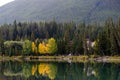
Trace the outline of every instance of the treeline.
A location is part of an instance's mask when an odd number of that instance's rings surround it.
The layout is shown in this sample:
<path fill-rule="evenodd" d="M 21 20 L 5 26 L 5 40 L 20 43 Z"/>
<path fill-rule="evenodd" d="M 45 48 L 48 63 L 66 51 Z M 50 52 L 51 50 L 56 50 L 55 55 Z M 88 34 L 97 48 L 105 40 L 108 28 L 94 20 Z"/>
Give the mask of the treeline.
<path fill-rule="evenodd" d="M 20 42 L 28 40 L 31 42 L 31 45 L 33 44 L 32 42 L 34 42 L 37 47 L 37 50 L 41 41 L 41 46 L 43 41 L 47 40 L 53 37 L 55 40 L 57 44 L 57 51 L 55 55 L 66 55 L 70 54 L 75 55 L 102 55 L 100 56 L 107 55 L 119 55 L 120 53 L 120 18 L 117 23 L 113 23 L 115 22 L 110 17 L 102 26 L 98 24 L 100 23 L 86 24 L 85 23 L 75 24 L 74 22 L 64 23 L 58 23 L 54 21 L 48 22 L 38 22 L 40 23 L 34 22 L 28 22 L 30 23 L 25 22 L 23 23 L 14 21 L 14 23 L 12 24 L 6 24 L 1 26 L 0 29 L 0 50 L 1 54 L 5 54 L 6 55 L 8 54 L 10 50 L 9 49 L 7 53 L 6 51 L 5 42 L 8 41 L 16 41 Z M 14 47 L 14 48 L 13 52 L 17 54 L 19 52 L 18 49 L 20 49 L 15 47 L 20 43 L 18 43 L 13 45 Z M 29 52 L 29 54 L 33 53 L 34 55 L 34 52 Z M 22 45 L 20 50 L 24 48 L 23 47 Z M 32 47 L 28 49 L 31 49 L 32 51 Z M 39 52 L 41 51 L 36 50 Z M 11 51 L 13 49 L 12 47 Z M 27 53 L 26 51 L 25 53 Z"/>

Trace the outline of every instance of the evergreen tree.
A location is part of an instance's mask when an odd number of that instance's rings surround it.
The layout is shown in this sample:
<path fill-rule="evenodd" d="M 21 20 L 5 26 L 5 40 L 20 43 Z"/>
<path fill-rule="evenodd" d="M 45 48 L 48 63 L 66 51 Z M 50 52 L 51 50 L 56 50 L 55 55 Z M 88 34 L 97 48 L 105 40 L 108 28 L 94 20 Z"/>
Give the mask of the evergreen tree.
<path fill-rule="evenodd" d="M 13 40 L 16 40 L 18 32 L 17 29 L 17 24 L 15 19 L 14 24 L 13 35 Z"/>

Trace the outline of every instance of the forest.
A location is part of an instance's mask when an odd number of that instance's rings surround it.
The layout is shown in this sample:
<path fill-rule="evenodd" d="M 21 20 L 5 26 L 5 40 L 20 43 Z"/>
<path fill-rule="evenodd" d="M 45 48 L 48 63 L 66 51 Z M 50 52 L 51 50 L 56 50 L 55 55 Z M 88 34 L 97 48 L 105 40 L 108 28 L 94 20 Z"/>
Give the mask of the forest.
<path fill-rule="evenodd" d="M 84 22 L 77 24 L 71 21 L 72 22 L 62 23 L 58 23 L 54 20 L 49 22 L 17 22 L 16 20 L 12 23 L 14 24 L 7 24 L 1 25 L 0 30 L 0 55 L 12 56 L 15 55 L 15 56 L 20 55 L 64 55 L 70 55 L 68 54 L 75 55 L 92 55 L 107 56 L 120 55 L 120 17 L 117 22 L 113 22 L 115 21 L 111 18 L 110 18 L 103 23 L 105 24 L 99 24 L 99 22 L 88 24 Z"/>

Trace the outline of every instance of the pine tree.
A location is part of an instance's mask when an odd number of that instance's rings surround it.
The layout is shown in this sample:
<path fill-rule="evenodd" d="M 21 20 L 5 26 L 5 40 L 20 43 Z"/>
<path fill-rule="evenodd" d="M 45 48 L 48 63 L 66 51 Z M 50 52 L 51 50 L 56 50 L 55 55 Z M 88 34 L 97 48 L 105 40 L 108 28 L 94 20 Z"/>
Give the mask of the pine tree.
<path fill-rule="evenodd" d="M 16 40 L 18 32 L 17 29 L 17 23 L 15 19 L 14 23 L 14 27 L 13 34 L 13 40 Z"/>

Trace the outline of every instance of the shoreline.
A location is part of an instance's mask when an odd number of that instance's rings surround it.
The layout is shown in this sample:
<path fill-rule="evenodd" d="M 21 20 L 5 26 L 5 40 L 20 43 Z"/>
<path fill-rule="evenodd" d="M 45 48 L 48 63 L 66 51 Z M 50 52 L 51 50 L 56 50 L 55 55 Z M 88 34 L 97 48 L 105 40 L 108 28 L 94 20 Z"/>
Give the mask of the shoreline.
<path fill-rule="evenodd" d="M 80 56 L 10 56 L 12 57 L 6 56 L 0 56 L 0 61 L 18 61 L 22 62 L 20 61 L 34 62 L 36 61 L 41 62 L 70 62 L 68 63 L 77 62 L 101 62 L 116 63 L 120 63 L 120 56 L 109 56 L 95 57 L 89 56 L 91 57 L 89 57 L 85 55 L 86 56 L 82 55 Z"/>

